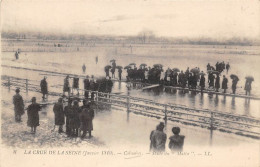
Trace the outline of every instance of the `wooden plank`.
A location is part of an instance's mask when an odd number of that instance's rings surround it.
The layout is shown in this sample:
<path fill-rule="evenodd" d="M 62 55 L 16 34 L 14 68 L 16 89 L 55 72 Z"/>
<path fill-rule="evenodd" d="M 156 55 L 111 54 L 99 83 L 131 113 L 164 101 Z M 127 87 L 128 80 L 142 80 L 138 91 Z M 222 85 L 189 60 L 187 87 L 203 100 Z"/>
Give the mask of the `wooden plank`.
<path fill-rule="evenodd" d="M 156 85 L 153 85 L 142 88 L 142 90 L 151 89 L 151 88 L 155 88 L 161 86 L 158 84 L 154 84 Z"/>
<path fill-rule="evenodd" d="M 236 97 L 243 98 L 247 98 L 256 100 L 260 100 L 260 97 L 255 96 L 251 96 L 239 94 L 226 93 L 218 92 L 207 90 L 203 90 L 202 92 L 205 93 L 209 94 L 213 94 L 227 96 Z M 168 86 L 164 86 L 164 88 L 167 88 L 181 90 L 187 90 L 195 92 L 201 93 L 201 91 L 200 89 L 191 89 L 178 87 Z"/>

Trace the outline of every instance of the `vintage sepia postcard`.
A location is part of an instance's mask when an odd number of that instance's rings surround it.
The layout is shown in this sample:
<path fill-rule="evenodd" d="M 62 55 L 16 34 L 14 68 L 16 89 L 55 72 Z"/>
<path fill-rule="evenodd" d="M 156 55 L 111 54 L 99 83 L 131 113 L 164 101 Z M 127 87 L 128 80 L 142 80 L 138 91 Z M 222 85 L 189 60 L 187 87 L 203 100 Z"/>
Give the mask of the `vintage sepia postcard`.
<path fill-rule="evenodd" d="M 113 166 L 131 166 L 162 167 L 166 166 L 205 167 L 260 167 L 260 161 L 260 33 L 260 0 L 254 0 L 50 0 L 1 0 L 1 7 L 1 115 L 1 154 L 0 167 L 34 166 L 41 167 Z"/>

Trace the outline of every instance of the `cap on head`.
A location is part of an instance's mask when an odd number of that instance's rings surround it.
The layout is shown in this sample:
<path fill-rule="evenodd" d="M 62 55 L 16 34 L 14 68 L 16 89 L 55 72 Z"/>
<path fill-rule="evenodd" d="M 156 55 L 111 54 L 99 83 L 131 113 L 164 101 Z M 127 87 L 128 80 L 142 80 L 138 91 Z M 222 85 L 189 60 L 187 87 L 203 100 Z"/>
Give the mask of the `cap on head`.
<path fill-rule="evenodd" d="M 36 102 L 36 97 L 32 97 L 32 102 Z"/>
<path fill-rule="evenodd" d="M 20 92 L 20 88 L 16 88 L 15 92 L 18 93 Z"/>
<path fill-rule="evenodd" d="M 78 105 L 78 101 L 76 99 L 73 103 L 74 105 Z"/>
<path fill-rule="evenodd" d="M 60 98 L 59 97 L 58 102 L 62 102 L 62 98 Z"/>

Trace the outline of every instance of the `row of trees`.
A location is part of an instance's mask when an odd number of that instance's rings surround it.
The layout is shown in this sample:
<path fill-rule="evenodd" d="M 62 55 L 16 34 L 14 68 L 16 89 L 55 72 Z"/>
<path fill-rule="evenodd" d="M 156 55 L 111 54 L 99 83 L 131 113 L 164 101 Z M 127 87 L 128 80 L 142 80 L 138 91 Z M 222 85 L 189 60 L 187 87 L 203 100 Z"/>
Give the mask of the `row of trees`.
<path fill-rule="evenodd" d="M 260 40 L 236 37 L 231 38 L 227 39 L 217 39 L 201 37 L 195 38 L 188 38 L 182 37 L 178 38 L 160 37 L 156 36 L 154 32 L 149 30 L 144 30 L 139 33 L 135 36 L 104 36 L 86 35 L 68 34 L 70 35 L 60 34 L 43 33 L 27 32 L 20 33 L 14 32 L 2 32 L 1 36 L 5 39 L 31 39 L 54 40 L 75 40 L 87 42 L 104 43 L 125 43 L 148 44 L 153 43 L 172 44 L 186 44 L 209 45 L 249 45 L 247 46 L 254 45 L 260 45 Z"/>

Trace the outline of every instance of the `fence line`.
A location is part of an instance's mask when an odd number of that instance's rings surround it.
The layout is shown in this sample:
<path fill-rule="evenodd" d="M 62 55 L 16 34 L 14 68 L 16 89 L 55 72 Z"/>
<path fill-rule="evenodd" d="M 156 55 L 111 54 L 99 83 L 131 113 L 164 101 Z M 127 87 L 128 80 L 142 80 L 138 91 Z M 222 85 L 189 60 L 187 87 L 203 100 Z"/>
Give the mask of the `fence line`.
<path fill-rule="evenodd" d="M 94 101 L 98 104 L 98 107 L 102 107 L 102 105 L 113 105 L 121 108 L 126 110 L 128 115 L 127 119 L 129 119 L 129 113 L 133 112 L 133 113 L 155 118 L 159 119 L 163 119 L 166 125 L 168 120 L 182 123 L 188 125 L 198 126 L 209 129 L 213 134 L 213 130 L 217 130 L 224 132 L 233 133 L 249 137 L 260 139 L 260 119 L 234 114 L 225 113 L 217 111 L 211 111 L 206 109 L 202 109 L 190 108 L 185 106 L 170 104 L 159 103 L 154 101 L 142 98 L 116 94 L 80 89 L 79 88 L 79 92 L 82 92 L 82 95 L 76 96 L 71 96 L 76 98 L 84 99 L 84 93 L 88 91 L 88 94 L 95 93 Z M 12 86 L 18 86 L 26 90 L 26 92 L 33 91 L 40 92 L 39 85 L 30 84 L 31 80 L 6 76 L 2 76 L 2 81 L 7 81 L 2 83 L 2 85 L 9 87 L 9 91 Z M 58 96 L 62 96 L 62 93 L 54 92 L 50 92 L 49 95 Z"/>

